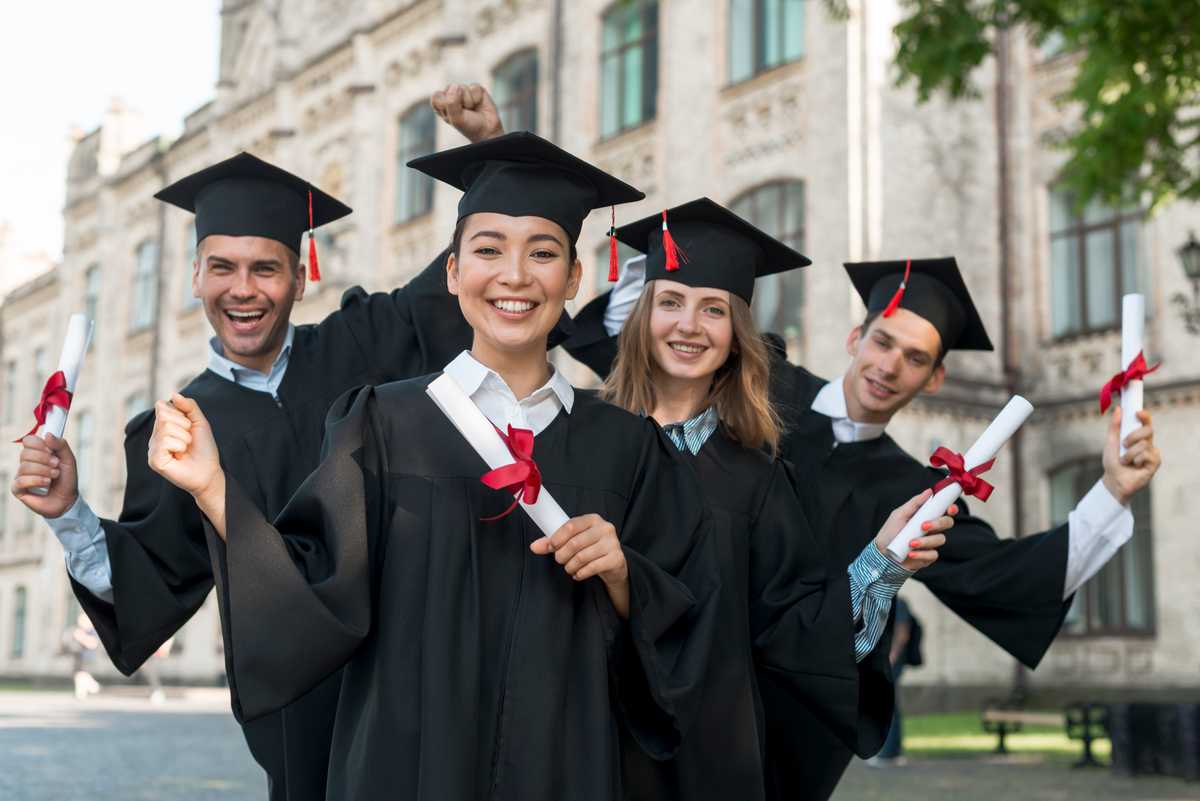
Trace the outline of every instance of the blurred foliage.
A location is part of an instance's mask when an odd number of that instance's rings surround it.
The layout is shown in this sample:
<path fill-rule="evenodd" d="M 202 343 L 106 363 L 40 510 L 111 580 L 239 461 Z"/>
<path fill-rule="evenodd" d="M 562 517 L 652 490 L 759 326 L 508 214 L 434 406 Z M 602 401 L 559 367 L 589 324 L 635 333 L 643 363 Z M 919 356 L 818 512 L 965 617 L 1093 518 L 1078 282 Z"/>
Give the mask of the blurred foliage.
<path fill-rule="evenodd" d="M 1114 203 L 1133 191 L 1151 208 L 1176 197 L 1200 201 L 1200 0 L 901 0 L 904 17 L 897 27 L 899 84 L 914 83 L 921 103 L 940 91 L 955 100 L 980 96 L 971 75 L 993 51 L 998 30 L 1025 31 L 1049 58 L 1068 59 L 1074 70 L 1070 88 L 1058 101 L 1070 105 L 1078 121 L 1051 142 L 1069 154 L 1060 179 L 1082 205 L 1095 198 Z M 844 0 L 825 0 L 837 6 Z"/>

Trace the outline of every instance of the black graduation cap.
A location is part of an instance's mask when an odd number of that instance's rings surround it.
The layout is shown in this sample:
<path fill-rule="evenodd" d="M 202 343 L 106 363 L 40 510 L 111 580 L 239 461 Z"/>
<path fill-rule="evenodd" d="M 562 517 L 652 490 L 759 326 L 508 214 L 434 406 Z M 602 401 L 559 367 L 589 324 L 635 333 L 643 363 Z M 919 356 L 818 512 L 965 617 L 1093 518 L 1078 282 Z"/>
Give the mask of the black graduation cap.
<path fill-rule="evenodd" d="M 756 278 L 810 265 L 811 260 L 707 197 L 702 197 L 618 228 L 615 236 L 622 242 L 646 254 L 646 280 L 667 279 L 695 287 L 713 287 L 728 290 L 750 304 Z"/>
<path fill-rule="evenodd" d="M 644 193 L 534 134 L 520 131 L 411 160 L 408 166 L 464 191 L 458 207 L 459 219 L 473 213 L 488 212 L 516 216 L 536 216 L 551 220 L 561 226 L 573 242 L 577 241 L 584 220 L 592 209 L 644 199 Z"/>
<path fill-rule="evenodd" d="M 310 234 L 309 255 L 310 280 L 320 280 L 312 232 L 315 228 L 351 214 L 350 208 L 303 179 L 246 152 L 237 155 L 182 178 L 154 195 L 157 199 L 194 213 L 197 243 L 209 235 L 256 236 L 277 240 L 299 255 L 303 235 L 306 231 Z"/>
<path fill-rule="evenodd" d="M 939 333 L 944 351 L 955 349 L 992 351 L 993 347 L 954 257 L 853 263 L 844 265 L 856 290 L 863 299 L 869 312 L 881 312 L 888 317 L 895 308 L 907 309 L 929 321 Z"/>

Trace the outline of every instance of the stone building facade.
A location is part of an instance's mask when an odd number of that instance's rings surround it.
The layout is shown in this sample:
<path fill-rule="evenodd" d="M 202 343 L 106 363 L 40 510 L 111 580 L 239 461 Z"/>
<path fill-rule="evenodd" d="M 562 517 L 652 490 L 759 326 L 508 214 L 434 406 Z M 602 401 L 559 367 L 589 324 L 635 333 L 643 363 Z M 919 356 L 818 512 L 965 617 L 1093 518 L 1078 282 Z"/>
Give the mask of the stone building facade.
<path fill-rule="evenodd" d="M 528 127 L 647 191 L 647 201 L 619 210 L 625 221 L 704 193 L 731 206 L 812 256 L 813 266 L 759 288 L 755 310 L 764 326 L 785 332 L 794 358 L 833 378 L 845 367 L 844 337 L 863 312 L 840 266 L 846 260 L 955 254 L 1000 352 L 950 356 L 947 387 L 895 420 L 891 433 L 914 453 L 971 442 L 1013 389 L 1031 398 L 1039 411 L 993 472 L 998 493 L 981 511 L 1005 534 L 1044 530 L 1094 481 L 1105 430 L 1094 392 L 1118 364 L 1119 292 L 1136 288 L 1148 296 L 1147 350 L 1165 366 L 1147 385 L 1166 465 L 1139 510 L 1137 542 L 1091 590 L 1041 668 L 1024 679 L 1036 687 L 1194 687 L 1200 629 L 1188 611 L 1200 603 L 1193 521 L 1200 511 L 1200 471 L 1187 467 L 1200 442 L 1200 362 L 1187 355 L 1197 344 L 1168 303 L 1173 294 L 1190 291 L 1174 253 L 1198 215 L 1195 206 L 1176 204 L 1155 214 L 1093 207 L 1078 220 L 1053 185 L 1063 155 L 1041 143 L 1070 118 L 1054 102 L 1072 68 L 1071 55 L 1043 53 L 1015 34 L 977 76 L 981 97 L 969 103 L 917 105 L 911 91 L 894 86 L 892 27 L 900 16 L 896 0 L 851 0 L 849 20 L 834 19 L 817 0 L 224 0 L 219 83 L 212 101 L 189 115 L 179 138 L 124 145 L 121 113 L 77 142 L 69 167 L 62 265 L 14 292 L 2 306 L 0 436 L 17 437 L 40 385 L 34 377 L 36 353 L 50 365 L 71 311 L 91 309 L 98 329 L 67 433 L 85 457 L 85 494 L 102 515 L 118 512 L 124 475 L 123 422 L 203 369 L 209 328 L 189 289 L 194 234 L 188 215 L 151 200 L 154 190 L 243 148 L 308 177 L 357 210 L 319 235 L 325 281 L 296 308 L 299 322 L 320 319 L 347 286 L 389 287 L 401 283 L 447 242 L 455 218 L 456 192 L 403 169 L 407 158 L 462 142 L 427 110 L 428 94 L 451 80 L 491 84 L 509 127 Z M 67 669 L 56 644 L 72 609 L 57 542 L 10 496 L 0 517 L 0 676 L 59 674 Z M 926 627 L 927 666 L 908 675 L 910 683 L 936 690 L 1007 686 L 1014 662 L 914 586 L 904 590 Z M 179 680 L 213 680 L 223 669 L 212 600 L 184 631 L 166 672 Z M 589 297 L 604 280 L 607 216 L 588 220 L 580 243 Z"/>

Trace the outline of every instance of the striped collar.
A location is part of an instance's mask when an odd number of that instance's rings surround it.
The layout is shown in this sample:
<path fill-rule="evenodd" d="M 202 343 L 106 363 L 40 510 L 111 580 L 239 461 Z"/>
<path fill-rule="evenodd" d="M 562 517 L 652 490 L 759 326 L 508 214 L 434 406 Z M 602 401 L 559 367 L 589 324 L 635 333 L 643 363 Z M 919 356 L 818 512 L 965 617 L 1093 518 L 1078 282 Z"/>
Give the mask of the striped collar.
<path fill-rule="evenodd" d="M 695 456 L 718 427 L 719 419 L 715 406 L 710 406 L 691 418 L 681 422 L 668 424 L 663 427 L 664 432 L 681 451 L 686 450 Z"/>

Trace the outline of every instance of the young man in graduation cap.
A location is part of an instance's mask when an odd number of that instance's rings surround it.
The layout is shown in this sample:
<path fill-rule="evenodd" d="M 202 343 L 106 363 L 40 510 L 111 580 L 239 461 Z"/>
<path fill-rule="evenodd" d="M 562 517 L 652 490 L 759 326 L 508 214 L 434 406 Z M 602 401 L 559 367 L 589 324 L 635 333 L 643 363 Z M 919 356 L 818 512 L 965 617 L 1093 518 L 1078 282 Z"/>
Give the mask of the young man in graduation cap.
<path fill-rule="evenodd" d="M 370 295 L 358 286 L 345 292 L 339 308 L 319 324 L 295 326 L 288 321 L 294 304 L 302 299 L 307 281 L 300 255 L 305 232 L 309 238 L 308 280 L 318 279 L 313 229 L 348 215 L 352 210 L 302 179 L 244 152 L 182 179 L 159 192 L 156 198 L 194 213 L 198 244 L 192 286 L 216 335 L 210 340 L 209 367 L 181 390 L 202 404 L 229 468 L 264 515 L 274 516 L 318 462 L 326 412 L 336 396 L 354 386 L 425 374 L 440 367 L 470 343 L 471 333 L 445 286 L 444 253 L 401 290 Z M 116 520 L 99 519 L 78 492 L 75 459 L 66 440 L 25 437 L 13 492 L 27 507 L 44 517 L 64 547 L 72 586 L 115 665 L 128 676 L 199 609 L 216 579 L 198 510 L 190 497 L 149 469 L 146 458 L 155 415 L 147 410 L 127 423 L 125 441 L 127 477 L 122 511 Z M 340 678 L 336 674 L 292 705 L 243 726 L 251 751 L 267 773 L 273 801 L 323 798 L 330 738 Z M 226 608 L 221 609 L 227 665 L 234 657 Z M 229 672 L 235 715 L 243 717 L 234 674 Z M 49 488 L 44 497 L 27 491 L 37 487 Z"/>
<path fill-rule="evenodd" d="M 845 267 L 869 311 L 863 323 L 850 330 L 845 347 L 852 361 L 843 377 L 829 382 L 787 362 L 781 339 L 775 338 L 771 395 L 783 421 L 782 454 L 796 466 L 817 513 L 812 527 L 827 536 L 830 574 L 844 571 L 894 506 L 946 475 L 904 452 L 885 432 L 886 424 L 918 394 L 938 392 L 945 380 L 944 357 L 949 350 L 992 350 L 992 345 L 953 258 L 849 264 Z M 1031 669 L 1035 668 L 1059 630 L 1076 590 L 1105 564 L 1133 534 L 1130 498 L 1148 483 L 1161 462 L 1147 411 L 1138 414 L 1143 425 L 1126 438 L 1126 454 L 1119 456 L 1119 417 L 1110 419 L 1103 454 L 1104 475 L 1069 515 L 1067 522 L 1045 533 L 1001 540 L 989 524 L 963 509 L 936 563 L 915 576 L 956 613 Z M 804 708 L 794 708 L 785 724 L 768 732 L 769 766 L 788 766 L 773 777 L 778 796 L 828 799 L 849 762 L 852 752 Z M 565 347 L 598 372 L 610 363 L 618 332 L 642 278 L 641 265 L 633 261 L 610 296 L 601 296 L 576 316 L 576 334 Z M 766 682 L 761 689 L 768 709 L 788 701 Z M 886 654 L 892 633 L 889 625 L 878 647 Z"/>

